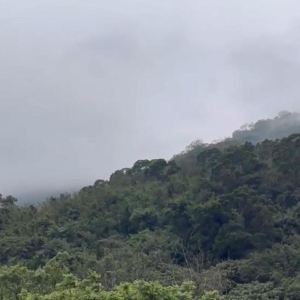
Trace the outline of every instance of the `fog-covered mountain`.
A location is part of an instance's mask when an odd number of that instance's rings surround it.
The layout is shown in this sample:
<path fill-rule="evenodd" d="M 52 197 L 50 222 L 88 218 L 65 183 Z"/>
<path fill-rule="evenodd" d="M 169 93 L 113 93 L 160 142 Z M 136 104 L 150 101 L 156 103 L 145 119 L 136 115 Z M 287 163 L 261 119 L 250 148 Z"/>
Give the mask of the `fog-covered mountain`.
<path fill-rule="evenodd" d="M 239 129 L 233 132 L 232 136 L 210 144 L 205 143 L 200 140 L 198 140 L 190 144 L 182 153 L 178 154 L 173 157 L 178 163 L 178 164 L 182 166 L 183 160 L 186 167 L 190 164 L 193 164 L 195 159 L 199 152 L 208 147 L 217 147 L 221 149 L 229 145 L 236 144 L 242 144 L 247 141 L 255 144 L 264 140 L 267 139 L 273 140 L 282 138 L 294 133 L 300 133 L 300 113 L 283 111 L 279 113 L 276 117 L 272 119 L 260 120 L 254 123 L 244 125 Z M 57 196 L 62 193 L 68 192 L 70 193 L 80 189 L 82 187 L 74 188 L 67 188 L 64 190 L 46 188 L 44 189 L 40 189 L 32 192 L 20 193 L 16 195 L 20 203 L 35 203 L 40 202 L 51 196 Z"/>

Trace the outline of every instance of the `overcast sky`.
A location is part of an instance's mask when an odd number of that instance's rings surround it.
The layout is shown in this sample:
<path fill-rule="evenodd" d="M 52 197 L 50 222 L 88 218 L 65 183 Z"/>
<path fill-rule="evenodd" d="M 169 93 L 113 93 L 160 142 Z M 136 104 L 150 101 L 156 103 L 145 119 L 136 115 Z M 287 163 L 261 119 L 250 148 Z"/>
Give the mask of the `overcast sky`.
<path fill-rule="evenodd" d="M 132 166 L 137 159 L 168 158 L 184 149 L 189 143 L 198 138 L 208 142 L 228 135 L 245 123 L 274 116 L 281 110 L 300 111 L 300 0 L 256 0 L 248 1 L 234 0 L 194 1 L 184 0 L 0 0 L 0 192 L 17 195 L 39 189 L 66 189 L 91 184 L 98 178 L 106 179 L 114 170 Z"/>

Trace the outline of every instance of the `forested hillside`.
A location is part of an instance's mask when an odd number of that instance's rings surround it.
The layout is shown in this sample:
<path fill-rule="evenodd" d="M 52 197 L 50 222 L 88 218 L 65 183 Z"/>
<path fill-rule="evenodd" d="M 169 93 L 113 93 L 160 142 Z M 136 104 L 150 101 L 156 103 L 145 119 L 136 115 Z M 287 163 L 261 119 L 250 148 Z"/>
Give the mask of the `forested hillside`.
<path fill-rule="evenodd" d="M 300 297 L 300 115 L 284 113 L 273 120 L 260 121 L 246 129 L 234 132 L 232 138 L 210 145 L 197 143 L 188 151 L 176 156 L 170 162 L 163 159 L 137 161 L 133 167 L 115 171 L 108 181 L 98 180 L 91 186 L 85 187 L 75 194 L 51 198 L 37 206 L 18 207 L 13 197 L 0 198 L 0 299 L 158 299 L 245 299 L 283 299 L 296 300 Z"/>

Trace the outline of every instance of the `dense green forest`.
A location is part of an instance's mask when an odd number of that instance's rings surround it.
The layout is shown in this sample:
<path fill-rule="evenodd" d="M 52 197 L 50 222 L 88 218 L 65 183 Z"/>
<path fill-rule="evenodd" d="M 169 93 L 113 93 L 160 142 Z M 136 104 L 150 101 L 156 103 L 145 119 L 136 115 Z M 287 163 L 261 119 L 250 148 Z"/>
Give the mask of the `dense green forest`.
<path fill-rule="evenodd" d="M 98 180 L 91 186 L 85 187 L 73 195 L 64 194 L 59 197 L 53 197 L 38 205 L 18 206 L 15 197 L 0 197 L 0 299 L 24 300 L 45 299 L 134 299 L 139 300 L 178 299 L 228 299 L 295 300 L 300 299 L 300 118 L 298 113 L 282 113 L 273 120 L 262 120 L 234 132 L 231 138 L 212 144 L 194 143 L 187 150 L 171 159 L 139 160 L 131 167 L 114 172 L 108 180 Z"/>

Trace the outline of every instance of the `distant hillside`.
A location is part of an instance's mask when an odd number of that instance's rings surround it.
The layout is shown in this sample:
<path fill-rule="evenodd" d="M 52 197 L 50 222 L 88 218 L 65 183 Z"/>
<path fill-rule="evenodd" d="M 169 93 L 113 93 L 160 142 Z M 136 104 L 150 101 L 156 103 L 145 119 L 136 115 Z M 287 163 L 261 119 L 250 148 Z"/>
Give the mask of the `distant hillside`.
<path fill-rule="evenodd" d="M 284 111 L 280 113 L 274 119 L 260 120 L 258 122 L 244 125 L 241 129 L 234 131 L 232 135 L 232 140 L 237 141 L 240 143 L 250 142 L 254 144 L 266 139 L 273 140 L 280 139 L 296 133 L 300 133 L 300 113 L 292 113 Z"/>
<path fill-rule="evenodd" d="M 229 146 L 236 145 L 240 145 L 246 142 L 257 143 L 267 139 L 272 140 L 281 139 L 290 135 L 300 133 L 300 113 L 283 111 L 282 111 L 273 119 L 260 120 L 255 123 L 247 124 L 244 125 L 239 129 L 233 132 L 231 137 L 226 138 L 219 141 L 216 141 L 210 144 L 204 143 L 200 140 L 197 140 L 192 143 L 182 152 L 173 156 L 173 159 L 182 167 L 187 169 L 191 167 L 196 159 L 197 155 L 205 149 L 214 148 L 223 149 Z"/>
<path fill-rule="evenodd" d="M 175 159 L 179 166 L 187 169 L 192 168 L 198 154 L 205 149 L 215 147 L 223 149 L 231 145 L 235 145 L 242 144 L 247 141 L 254 143 L 254 144 L 265 139 L 273 140 L 282 138 L 294 133 L 300 133 L 300 113 L 292 113 L 284 111 L 278 114 L 274 119 L 260 120 L 255 123 L 247 124 L 244 125 L 239 129 L 233 132 L 231 137 L 209 144 L 204 143 L 199 140 L 195 141 L 188 146 L 182 153 L 174 155 L 173 159 Z M 55 196 L 56 197 L 65 192 L 72 193 L 75 191 L 80 189 L 80 187 L 64 189 L 41 189 L 28 192 L 21 192 L 16 195 L 19 204 L 33 203 L 41 203 L 51 196 Z"/>

